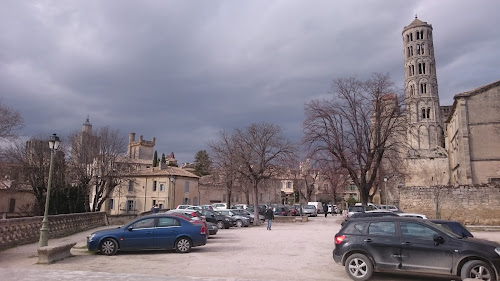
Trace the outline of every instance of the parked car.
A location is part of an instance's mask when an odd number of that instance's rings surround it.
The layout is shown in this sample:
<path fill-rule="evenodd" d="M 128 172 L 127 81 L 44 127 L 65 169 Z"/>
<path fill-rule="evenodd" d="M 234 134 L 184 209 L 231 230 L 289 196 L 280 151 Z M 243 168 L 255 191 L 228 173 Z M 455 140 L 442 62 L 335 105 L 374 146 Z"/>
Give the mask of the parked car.
<path fill-rule="evenodd" d="M 213 235 L 216 235 L 219 229 L 215 223 L 207 222 L 207 228 L 209 233 L 209 237 Z"/>
<path fill-rule="evenodd" d="M 379 209 L 384 210 L 393 211 L 391 212 L 396 212 L 401 211 L 394 205 L 378 205 Z"/>
<path fill-rule="evenodd" d="M 418 218 L 423 219 L 427 219 L 426 215 L 414 213 L 397 213 L 399 216 L 403 217 Z"/>
<path fill-rule="evenodd" d="M 500 243 L 473 238 L 465 239 L 427 220 L 390 216 L 392 217 L 377 217 L 350 219 L 334 237 L 335 245 L 333 252 L 333 258 L 335 262 L 344 266 L 349 277 L 354 280 L 368 280 L 374 271 L 392 271 L 400 273 L 405 272 L 444 275 L 450 275 L 452 279 L 459 278 L 463 280 L 467 278 L 486 280 L 497 280 L 496 272 L 500 272 Z"/>
<path fill-rule="evenodd" d="M 318 214 L 323 214 L 323 210 L 322 203 L 320 202 L 308 202 L 307 206 L 308 205 L 312 205 L 315 206 L 317 213 Z"/>
<path fill-rule="evenodd" d="M 310 216 L 317 217 L 318 214 L 317 211 L 316 207 L 313 205 L 305 205 L 303 206 L 301 211 L 303 216 Z"/>
<path fill-rule="evenodd" d="M 243 216 L 245 216 L 250 218 L 250 223 L 254 223 L 253 222 L 255 218 L 254 213 L 247 210 L 241 209 L 231 209 L 233 213 Z M 262 222 L 266 221 L 264 216 L 259 214 L 259 220 Z"/>
<path fill-rule="evenodd" d="M 227 203 L 213 203 L 212 206 L 215 211 L 219 210 L 220 209 L 227 209 L 228 205 L 227 207 Z"/>
<path fill-rule="evenodd" d="M 214 211 L 214 209 L 212 205 L 201 205 L 200 207 L 203 209 Z"/>
<path fill-rule="evenodd" d="M 184 209 L 199 210 L 203 209 L 202 208 L 201 206 L 198 206 L 192 205 L 185 208 L 181 208 Z"/>
<path fill-rule="evenodd" d="M 338 214 L 339 212 L 338 206 L 336 205 L 328 204 L 328 213 L 333 214 Z"/>
<path fill-rule="evenodd" d="M 193 205 L 178 205 L 176 209 L 185 209 L 192 206 Z"/>
<path fill-rule="evenodd" d="M 227 229 L 236 224 L 234 219 L 230 216 L 222 215 L 214 211 L 209 210 L 205 209 L 200 210 L 200 211 L 205 218 L 210 217 L 215 218 L 217 227 L 220 229 L 225 228 L 223 229 Z"/>
<path fill-rule="evenodd" d="M 296 206 L 298 205 L 290 205 L 292 206 L 288 206 L 289 210 L 290 217 L 291 216 L 299 216 L 300 214 L 300 205 Z"/>
<path fill-rule="evenodd" d="M 346 216 L 349 218 L 350 217 L 355 213 L 363 213 L 367 211 L 367 206 L 361 205 L 355 205 L 353 206 L 349 206 L 348 211 Z"/>
<path fill-rule="evenodd" d="M 248 207 L 248 205 L 246 204 L 236 204 L 232 206 L 231 209 L 247 209 Z"/>
<path fill-rule="evenodd" d="M 264 216 L 267 209 L 266 205 L 260 204 L 258 205 L 259 211 L 258 210 L 259 214 L 260 215 Z M 253 205 L 249 205 L 247 211 L 253 214 L 254 212 L 254 207 Z"/>
<path fill-rule="evenodd" d="M 243 227 L 248 227 L 250 224 L 250 218 L 248 217 L 242 216 L 235 213 L 230 209 L 222 209 L 224 210 L 220 210 L 216 211 L 220 214 L 225 215 L 232 217 L 235 221 L 235 226 L 240 227 L 245 226 Z"/>
<path fill-rule="evenodd" d="M 446 229 L 462 237 L 467 238 L 467 237 L 472 238 L 474 237 L 465 226 L 463 226 L 460 222 L 449 220 L 436 219 L 432 219 L 428 221 L 430 221 L 441 226 Z"/>
<path fill-rule="evenodd" d="M 274 208 L 273 207 L 274 215 L 284 216 L 288 216 L 289 214 L 289 210 L 287 206 L 278 206 Z"/>
<path fill-rule="evenodd" d="M 179 216 L 163 214 L 154 214 L 148 216 L 140 217 L 121 227 L 93 232 L 87 239 L 87 247 L 89 251 L 95 252 L 99 252 L 105 255 L 112 255 L 116 254 L 118 250 L 123 251 L 146 250 L 161 249 L 165 250 L 174 249 L 180 253 L 185 253 L 190 251 L 192 247 L 205 245 L 207 241 L 207 229 L 206 224 L 202 224 Z"/>

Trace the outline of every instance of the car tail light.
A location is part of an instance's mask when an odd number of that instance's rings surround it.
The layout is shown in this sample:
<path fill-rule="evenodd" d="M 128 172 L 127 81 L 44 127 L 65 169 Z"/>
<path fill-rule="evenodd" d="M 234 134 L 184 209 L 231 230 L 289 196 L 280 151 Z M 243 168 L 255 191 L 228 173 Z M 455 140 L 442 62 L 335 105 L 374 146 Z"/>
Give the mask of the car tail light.
<path fill-rule="evenodd" d="M 335 244 L 339 244 L 345 240 L 346 236 L 344 235 L 338 235 L 340 236 L 335 236 Z"/>
<path fill-rule="evenodd" d="M 201 230 L 200 234 L 201 234 L 205 235 L 206 233 L 206 226 L 204 225 L 201 226 Z"/>

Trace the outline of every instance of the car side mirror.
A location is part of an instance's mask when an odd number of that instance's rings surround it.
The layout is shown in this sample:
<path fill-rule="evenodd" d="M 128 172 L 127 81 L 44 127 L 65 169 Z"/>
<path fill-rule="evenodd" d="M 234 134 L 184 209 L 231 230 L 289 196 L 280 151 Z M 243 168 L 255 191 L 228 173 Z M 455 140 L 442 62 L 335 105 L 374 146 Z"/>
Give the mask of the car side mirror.
<path fill-rule="evenodd" d="M 433 239 L 435 243 L 433 244 L 436 246 L 440 245 L 438 244 L 443 244 L 445 242 L 443 237 L 442 236 L 434 235 Z"/>
<path fill-rule="evenodd" d="M 131 226 L 127 227 L 128 232 L 129 231 L 132 231 L 134 229 L 132 228 L 134 227 Z"/>

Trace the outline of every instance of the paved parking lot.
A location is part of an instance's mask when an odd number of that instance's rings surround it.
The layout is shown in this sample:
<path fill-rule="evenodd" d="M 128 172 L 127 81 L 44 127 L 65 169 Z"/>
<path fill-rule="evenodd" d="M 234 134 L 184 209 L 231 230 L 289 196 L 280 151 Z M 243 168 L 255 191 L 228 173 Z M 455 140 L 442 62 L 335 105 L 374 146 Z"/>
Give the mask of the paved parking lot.
<path fill-rule="evenodd" d="M 334 280 L 345 281 L 349 280 L 342 266 L 335 264 L 332 259 L 333 237 L 340 227 L 341 217 L 312 217 L 309 222 L 283 223 L 274 223 L 271 231 L 267 231 L 265 225 L 256 227 L 223 229 L 210 239 L 205 246 L 193 248 L 191 253 L 179 254 L 174 251 L 156 251 L 119 253 L 112 257 L 90 254 L 85 247 L 85 238 L 92 230 L 63 238 L 49 240 L 49 245 L 61 242 L 78 242 L 72 253 L 76 256 L 48 265 L 36 264 L 37 260 L 36 254 L 37 243 L 22 246 L 0 252 L 0 274 L 2 280 L 87 280 L 91 279 L 104 280 L 213 280 Z M 371 280 L 377 281 L 402 280 L 424 280 L 423 276 L 394 275 L 377 273 Z M 500 242 L 499 233 L 481 232 L 474 235 Z M 431 277 L 426 280 L 450 280 L 452 279 Z"/>

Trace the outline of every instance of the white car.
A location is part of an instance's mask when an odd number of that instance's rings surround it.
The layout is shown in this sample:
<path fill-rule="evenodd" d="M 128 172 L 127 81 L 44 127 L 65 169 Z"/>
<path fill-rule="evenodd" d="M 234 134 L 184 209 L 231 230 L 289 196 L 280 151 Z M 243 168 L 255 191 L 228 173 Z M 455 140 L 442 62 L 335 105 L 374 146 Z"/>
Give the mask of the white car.
<path fill-rule="evenodd" d="M 394 205 L 379 205 L 379 209 L 383 210 L 387 210 L 389 211 L 396 212 L 400 210 Z"/>
<path fill-rule="evenodd" d="M 188 209 L 186 208 L 193 206 L 191 205 L 178 205 L 176 209 Z"/>
<path fill-rule="evenodd" d="M 227 209 L 227 203 L 213 203 L 212 206 L 215 211 L 220 210 Z"/>
<path fill-rule="evenodd" d="M 423 219 L 427 219 L 426 215 L 414 213 L 396 213 L 400 216 L 405 217 L 410 217 Z"/>

